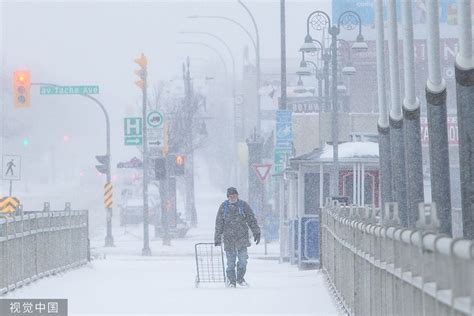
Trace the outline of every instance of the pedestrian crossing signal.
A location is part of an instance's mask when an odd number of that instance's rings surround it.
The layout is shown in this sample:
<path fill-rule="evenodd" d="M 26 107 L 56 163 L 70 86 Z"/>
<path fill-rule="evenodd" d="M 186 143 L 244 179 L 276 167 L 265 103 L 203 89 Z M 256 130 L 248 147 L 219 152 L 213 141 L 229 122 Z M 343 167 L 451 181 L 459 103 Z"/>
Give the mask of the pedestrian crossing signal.
<path fill-rule="evenodd" d="M 26 70 L 19 71 L 15 71 L 13 75 L 13 103 L 16 108 L 27 108 L 31 106 L 31 92 L 30 94 L 31 83 L 30 72 Z"/>
<path fill-rule="evenodd" d="M 180 155 L 176 155 L 175 158 L 175 175 L 184 175 L 184 162 L 185 164 L 184 156 Z"/>

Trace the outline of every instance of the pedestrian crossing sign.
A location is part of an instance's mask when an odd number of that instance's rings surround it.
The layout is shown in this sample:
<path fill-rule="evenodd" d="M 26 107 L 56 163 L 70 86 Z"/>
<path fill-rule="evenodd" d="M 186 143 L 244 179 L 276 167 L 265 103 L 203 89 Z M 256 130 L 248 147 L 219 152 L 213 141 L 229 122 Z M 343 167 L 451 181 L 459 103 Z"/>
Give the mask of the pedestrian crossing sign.
<path fill-rule="evenodd" d="M 2 164 L 2 179 L 5 180 L 21 180 L 21 156 L 17 155 L 3 155 Z"/>

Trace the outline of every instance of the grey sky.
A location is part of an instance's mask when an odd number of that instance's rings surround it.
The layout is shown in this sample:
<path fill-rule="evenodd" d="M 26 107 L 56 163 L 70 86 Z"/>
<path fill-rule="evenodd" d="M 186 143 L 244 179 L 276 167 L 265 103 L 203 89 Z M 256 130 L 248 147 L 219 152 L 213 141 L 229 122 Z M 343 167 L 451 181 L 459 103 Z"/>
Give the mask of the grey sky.
<path fill-rule="evenodd" d="M 123 146 L 123 120 L 127 107 L 137 107 L 140 101 L 140 90 L 132 83 L 137 79 L 133 72 L 137 67 L 133 60 L 142 52 L 147 55 L 149 62 L 149 78 L 151 86 L 159 80 L 167 80 L 181 76 L 181 63 L 186 55 L 196 59 L 192 69 L 198 72 L 206 60 L 216 64 L 217 56 L 209 49 L 199 46 L 179 45 L 178 41 L 192 41 L 203 42 L 214 47 L 221 52 L 230 68 L 230 60 L 223 46 L 212 38 L 177 34 L 182 30 L 210 32 L 225 39 L 235 54 L 238 78 L 241 71 L 244 46 L 251 45 L 246 34 L 233 25 L 222 21 L 209 19 L 190 20 L 185 17 L 192 15 L 220 15 L 236 19 L 254 33 L 252 22 L 244 10 L 236 1 L 193 1 L 3 1 L 1 6 L 2 32 L 1 50 L 2 54 L 2 130 L 15 123 L 6 117 L 26 123 L 28 127 L 18 134 L 16 138 L 28 137 L 42 149 L 57 147 L 58 160 L 65 159 L 66 152 L 58 144 L 63 134 L 70 134 L 73 145 L 67 151 L 71 157 L 84 157 L 80 165 L 86 164 L 91 166 L 95 163 L 93 155 L 104 153 L 104 136 L 103 117 L 99 110 L 88 101 L 80 97 L 50 97 L 40 96 L 37 88 L 33 89 L 32 109 L 22 110 L 13 109 L 11 97 L 11 75 L 14 69 L 30 69 L 33 82 L 49 82 L 66 85 L 96 84 L 100 86 L 99 98 L 111 113 L 112 137 L 112 148 L 115 162 L 138 154 L 137 150 Z M 279 58 L 280 50 L 280 13 L 279 0 L 264 1 L 244 1 L 254 14 L 260 31 L 262 59 Z M 306 18 L 311 11 L 318 9 L 329 10 L 329 1 L 287 1 L 287 54 L 289 59 L 297 58 L 299 48 L 304 38 Z M 7 153 L 25 151 L 17 140 L 2 141 L 2 152 Z M 254 63 L 254 52 L 250 46 L 250 61 Z"/>

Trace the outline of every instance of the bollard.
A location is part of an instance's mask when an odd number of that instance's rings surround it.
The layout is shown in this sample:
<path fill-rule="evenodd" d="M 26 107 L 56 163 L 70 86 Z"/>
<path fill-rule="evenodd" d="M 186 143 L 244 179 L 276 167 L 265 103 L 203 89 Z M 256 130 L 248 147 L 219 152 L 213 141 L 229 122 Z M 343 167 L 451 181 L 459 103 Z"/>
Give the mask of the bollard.
<path fill-rule="evenodd" d="M 419 209 L 418 207 L 419 214 L 419 218 L 416 224 L 417 228 L 437 232 L 439 231 L 440 225 L 439 219 L 437 213 L 436 203 L 435 202 L 431 203 L 419 203 Z"/>
<path fill-rule="evenodd" d="M 397 202 L 388 202 L 386 203 L 385 204 L 384 215 L 382 221 L 382 222 L 384 226 L 400 226 L 399 210 Z"/>
<path fill-rule="evenodd" d="M 17 208 L 16 209 L 17 215 L 22 216 L 23 216 L 23 206 L 22 204 L 18 204 Z"/>
<path fill-rule="evenodd" d="M 377 223 L 376 214 L 376 210 L 374 205 L 368 205 L 366 208 L 366 219 L 365 219 L 367 223 L 371 224 L 375 224 Z"/>

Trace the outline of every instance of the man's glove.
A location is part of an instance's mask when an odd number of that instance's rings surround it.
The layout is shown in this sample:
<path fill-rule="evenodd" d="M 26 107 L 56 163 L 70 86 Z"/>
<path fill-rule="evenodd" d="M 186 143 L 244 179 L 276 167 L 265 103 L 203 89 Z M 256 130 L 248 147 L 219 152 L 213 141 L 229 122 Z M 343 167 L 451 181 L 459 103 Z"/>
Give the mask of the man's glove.
<path fill-rule="evenodd" d="M 256 243 L 258 245 L 260 241 L 260 233 L 258 233 L 254 235 L 254 240 Z"/>
<path fill-rule="evenodd" d="M 216 240 L 214 244 L 216 246 L 220 246 L 221 245 L 221 241 Z"/>

